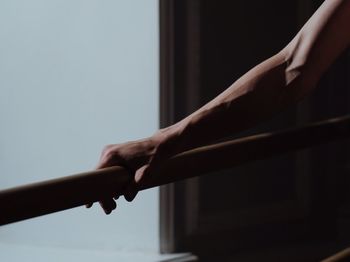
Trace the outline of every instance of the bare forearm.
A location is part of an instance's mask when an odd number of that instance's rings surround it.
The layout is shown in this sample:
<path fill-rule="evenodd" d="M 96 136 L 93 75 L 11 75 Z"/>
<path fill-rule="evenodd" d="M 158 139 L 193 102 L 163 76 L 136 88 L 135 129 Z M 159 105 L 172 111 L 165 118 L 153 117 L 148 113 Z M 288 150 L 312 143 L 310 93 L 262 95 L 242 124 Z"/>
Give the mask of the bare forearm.
<path fill-rule="evenodd" d="M 263 120 L 280 111 L 287 106 L 295 102 L 300 97 L 303 83 L 301 77 L 289 83 L 286 82 L 285 68 L 286 70 L 285 52 L 282 52 L 265 61 L 254 68 L 244 75 L 221 94 L 213 100 L 195 112 L 176 124 L 160 131 L 164 135 L 176 141 L 174 148 L 176 153 L 215 141 L 233 134 L 255 125 Z"/>
<path fill-rule="evenodd" d="M 250 127 L 279 112 L 287 106 L 296 102 L 306 95 L 316 84 L 318 80 L 323 73 L 343 50 L 350 44 L 350 32 L 347 28 L 350 21 L 350 0 L 327 0 L 311 18 L 291 42 L 279 53 L 255 67 L 231 85 L 228 89 L 213 100 L 192 114 L 176 124 L 158 132 L 156 136 L 162 137 L 171 142 L 171 153 L 176 153 L 215 141 Z"/>

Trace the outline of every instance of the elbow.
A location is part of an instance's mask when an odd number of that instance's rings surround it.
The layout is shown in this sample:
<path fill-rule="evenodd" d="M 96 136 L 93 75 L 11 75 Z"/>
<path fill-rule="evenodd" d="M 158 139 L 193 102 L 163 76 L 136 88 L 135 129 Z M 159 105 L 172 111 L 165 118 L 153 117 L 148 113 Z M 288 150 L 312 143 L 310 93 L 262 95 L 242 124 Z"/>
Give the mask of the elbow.
<path fill-rule="evenodd" d="M 320 78 L 322 74 L 317 63 L 318 60 L 314 51 L 313 42 L 309 39 L 308 35 L 305 35 L 302 30 L 281 52 L 281 55 L 283 55 L 285 66 L 285 75 L 286 85 L 289 86 L 297 87 L 299 92 L 299 96 L 303 97 L 313 90 Z"/>
<path fill-rule="evenodd" d="M 304 81 L 301 81 L 306 77 L 307 71 L 307 58 L 305 55 L 301 55 L 300 52 L 299 48 L 297 48 L 298 44 L 293 48 L 290 48 L 289 46 L 282 51 L 284 59 L 285 69 L 285 75 L 286 85 L 289 86 L 295 83 L 299 83 L 299 84 Z"/>
<path fill-rule="evenodd" d="M 296 100 L 300 100 L 309 94 L 315 87 L 319 79 L 319 74 L 313 71 L 309 63 L 309 59 L 307 59 L 307 56 L 300 56 L 292 51 L 288 52 L 289 51 L 284 50 L 285 64 L 285 80 L 286 86 L 289 89 L 293 90 L 294 95 Z"/>

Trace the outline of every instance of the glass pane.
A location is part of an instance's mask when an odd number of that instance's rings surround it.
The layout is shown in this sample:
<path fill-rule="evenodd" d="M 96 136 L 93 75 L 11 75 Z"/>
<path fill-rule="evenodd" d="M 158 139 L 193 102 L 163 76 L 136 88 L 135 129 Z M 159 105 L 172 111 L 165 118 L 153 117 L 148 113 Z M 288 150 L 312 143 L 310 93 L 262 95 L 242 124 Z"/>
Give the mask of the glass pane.
<path fill-rule="evenodd" d="M 1 126 L 0 147 L 1 189 L 31 182 L 53 178 L 93 169 L 104 145 L 138 139 L 152 134 L 158 127 L 158 3 L 154 0 L 120 0 L 116 1 L 78 0 L 12 0 L 0 2 L 0 116 Z M 22 222 L 0 227 L 0 243 L 19 245 L 106 250 L 136 250 L 144 252 L 158 252 L 158 190 L 154 189 L 141 193 L 131 205 L 121 200 L 117 211 L 106 217 L 96 204 L 91 211 L 82 207 Z M 0 261 L 9 261 L 4 259 L 5 249 L 0 245 Z"/>

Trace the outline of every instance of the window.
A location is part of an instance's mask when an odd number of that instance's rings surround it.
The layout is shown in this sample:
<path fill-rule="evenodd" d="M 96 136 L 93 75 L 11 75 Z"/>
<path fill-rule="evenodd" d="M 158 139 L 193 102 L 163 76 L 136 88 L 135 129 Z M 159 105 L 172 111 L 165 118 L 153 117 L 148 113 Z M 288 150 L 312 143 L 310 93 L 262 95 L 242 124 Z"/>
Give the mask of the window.
<path fill-rule="evenodd" d="M 141 0 L 95 1 L 76 0 L 72 1 L 15 0 L 0 2 L 0 110 L 1 128 L 0 145 L 1 189 L 93 169 L 105 144 L 116 143 L 141 138 L 152 134 L 158 127 L 158 2 Z M 80 258 L 97 262 L 97 257 L 110 261 L 116 261 L 113 252 L 123 253 L 124 262 L 130 252 L 142 254 L 140 261 L 146 261 L 148 257 L 158 253 L 158 189 L 144 191 L 132 204 L 125 204 L 124 200 L 118 201 L 119 210 L 106 217 L 97 205 L 90 211 L 82 207 L 1 227 L 0 232 L 0 261 L 22 261 L 32 255 L 35 261 L 44 261 L 46 255 L 59 259 Z M 134 256 L 130 261 L 137 261 Z"/>

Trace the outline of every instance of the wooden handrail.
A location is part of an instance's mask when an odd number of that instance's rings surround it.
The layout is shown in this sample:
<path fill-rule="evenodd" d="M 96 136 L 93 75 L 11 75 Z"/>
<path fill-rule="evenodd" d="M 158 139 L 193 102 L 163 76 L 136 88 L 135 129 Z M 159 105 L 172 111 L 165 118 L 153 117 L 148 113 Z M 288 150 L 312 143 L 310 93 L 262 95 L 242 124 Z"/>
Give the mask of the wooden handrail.
<path fill-rule="evenodd" d="M 164 162 L 142 185 L 140 190 L 158 186 L 196 176 L 236 166 L 251 161 L 265 158 L 283 153 L 305 148 L 331 141 L 350 137 L 350 116 L 344 116 L 300 127 L 277 132 L 260 134 L 194 149 L 180 154 Z M 8 189 L 0 191 L 0 225 L 6 224 L 83 205 L 90 202 L 95 202 L 102 198 L 116 196 L 132 177 L 123 167 L 112 167 L 104 169 L 74 175 Z"/>

